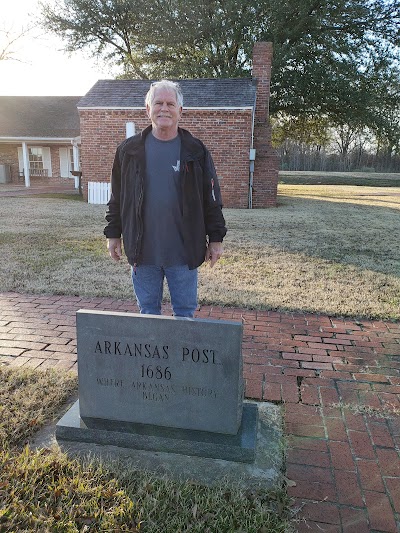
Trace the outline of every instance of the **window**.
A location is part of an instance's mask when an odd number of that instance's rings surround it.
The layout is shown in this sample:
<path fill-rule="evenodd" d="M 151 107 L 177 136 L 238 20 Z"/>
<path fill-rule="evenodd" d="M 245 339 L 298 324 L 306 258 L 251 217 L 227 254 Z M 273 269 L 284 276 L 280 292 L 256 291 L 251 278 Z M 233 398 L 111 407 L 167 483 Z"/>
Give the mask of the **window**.
<path fill-rule="evenodd" d="M 27 152 L 30 175 L 34 176 L 45 177 L 52 177 L 52 173 L 51 156 L 50 147 L 40 146 L 27 146 Z M 24 169 L 23 152 L 22 147 L 18 147 L 19 172 L 20 172 L 21 177 L 24 173 Z"/>
<path fill-rule="evenodd" d="M 69 157 L 70 171 L 74 171 L 74 161 L 73 152 L 73 148 L 69 148 Z"/>
<path fill-rule="evenodd" d="M 34 171 L 37 170 L 42 170 L 44 169 L 43 160 L 43 151 L 41 147 L 29 147 L 28 151 L 29 155 L 29 168 Z"/>

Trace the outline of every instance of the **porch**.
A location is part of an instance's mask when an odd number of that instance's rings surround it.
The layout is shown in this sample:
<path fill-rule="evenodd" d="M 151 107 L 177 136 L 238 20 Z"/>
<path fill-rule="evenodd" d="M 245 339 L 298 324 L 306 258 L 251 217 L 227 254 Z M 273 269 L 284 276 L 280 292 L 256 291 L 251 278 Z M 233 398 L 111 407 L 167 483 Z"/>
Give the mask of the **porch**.
<path fill-rule="evenodd" d="M 74 180 L 66 178 L 52 178 L 49 184 L 49 178 L 38 177 L 32 180 L 31 181 L 31 185 L 27 188 L 23 182 L 15 183 L 8 183 L 4 184 L 0 183 L 0 197 L 31 196 L 46 194 L 70 194 L 79 195 L 79 190 L 75 188 Z"/>

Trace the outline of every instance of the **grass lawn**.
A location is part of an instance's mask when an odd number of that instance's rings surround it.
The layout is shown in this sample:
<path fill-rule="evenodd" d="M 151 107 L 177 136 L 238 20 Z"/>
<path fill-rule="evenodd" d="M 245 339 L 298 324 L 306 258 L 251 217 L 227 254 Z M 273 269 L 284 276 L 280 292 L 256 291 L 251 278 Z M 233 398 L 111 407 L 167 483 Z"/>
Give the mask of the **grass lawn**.
<path fill-rule="evenodd" d="M 330 185 L 372 186 L 375 187 L 400 187 L 400 173 L 350 172 L 330 172 L 308 171 L 279 171 L 279 182 L 284 184 L 311 185 L 321 184 Z"/>
<path fill-rule="evenodd" d="M 220 533 L 286 533 L 291 530 L 289 523 L 288 500 L 284 488 L 274 491 L 244 489 L 224 484 L 207 488 L 191 482 L 179 482 L 138 471 L 127 471 L 117 465 L 110 467 L 88 460 L 71 459 L 57 450 L 44 449 L 34 451 L 23 445 L 36 429 L 55 415 L 61 404 L 76 386 L 76 378 L 64 372 L 41 372 L 28 369 L 8 369 L 0 366 L 0 432 L 2 444 L 0 452 L 0 531 L 77 533 L 82 532 L 112 532 L 177 533 L 186 531 Z"/>
<path fill-rule="evenodd" d="M 225 243 L 225 255 L 213 270 L 206 266 L 200 268 L 199 301 L 204 304 L 323 313 L 334 315 L 391 319 L 400 319 L 400 187 L 368 187 L 329 185 L 301 185 L 279 184 L 278 209 L 252 210 L 225 209 L 228 231 Z M 2 221 L 0 237 L 0 291 L 13 290 L 23 292 L 106 296 L 133 299 L 130 278 L 130 268 L 125 259 L 116 265 L 108 256 L 102 231 L 104 224 L 104 207 L 64 199 L 32 198 L 0 198 Z"/>

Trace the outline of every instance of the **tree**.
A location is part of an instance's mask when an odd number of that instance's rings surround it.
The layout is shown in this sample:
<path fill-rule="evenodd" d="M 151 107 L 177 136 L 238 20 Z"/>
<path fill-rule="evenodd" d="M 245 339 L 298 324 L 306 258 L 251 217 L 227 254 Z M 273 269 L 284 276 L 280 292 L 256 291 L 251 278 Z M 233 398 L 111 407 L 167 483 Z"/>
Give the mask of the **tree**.
<path fill-rule="evenodd" d="M 147 78 L 147 74 L 143 65 L 137 60 L 134 41 L 137 35 L 143 32 L 143 25 L 147 18 L 144 14 L 146 6 L 144 1 L 140 0 L 67 0 L 63 1 L 57 1 L 54 5 L 42 3 L 43 28 L 62 37 L 66 43 L 65 50 L 69 52 L 84 50 L 88 50 L 93 57 L 102 58 L 108 63 L 129 64 L 135 75 L 134 77 Z"/>
<path fill-rule="evenodd" d="M 12 60 L 15 61 L 21 61 L 21 60 L 18 54 L 18 51 L 15 47 L 16 44 L 21 42 L 24 37 L 33 30 L 33 26 L 28 26 L 16 32 L 11 29 L 0 28 L 0 61 Z"/>
<path fill-rule="evenodd" d="M 305 115 L 293 116 L 280 112 L 271 118 L 272 126 L 272 143 L 278 150 L 280 154 L 282 169 L 300 168 L 306 170 L 311 170 L 321 169 L 322 157 L 324 150 L 331 140 L 330 124 L 327 117 L 319 116 L 309 116 Z"/>
<path fill-rule="evenodd" d="M 380 93 L 376 96 L 375 104 L 372 108 L 372 115 L 371 128 L 377 139 L 378 152 L 384 156 L 386 168 L 389 168 L 392 156 L 400 154 L 400 68 L 395 65 L 388 65 L 386 61 L 381 61 L 371 73 L 371 83 L 373 83 L 376 93 Z"/>
<path fill-rule="evenodd" d="M 283 113 L 279 113 L 272 119 L 272 141 L 275 146 L 281 145 L 285 140 L 290 139 L 302 144 L 314 146 L 318 151 L 329 143 L 331 138 L 330 127 L 331 126 L 327 118 L 321 116 L 317 117 L 301 115 L 296 117 Z"/>
<path fill-rule="evenodd" d="M 356 108 L 359 112 L 365 109 L 366 85 L 363 81 L 366 64 L 382 53 L 389 62 L 397 60 L 400 41 L 400 0 L 286 0 L 244 0 L 240 2 L 229 0 L 153 0 L 150 4 L 143 0 L 58 0 L 55 7 L 42 3 L 42 23 L 44 27 L 65 39 L 67 51 L 89 49 L 94 56 L 101 57 L 120 66 L 122 77 L 154 78 L 165 77 L 230 77 L 250 75 L 252 47 L 257 40 L 272 41 L 274 48 L 273 76 L 271 86 L 271 112 L 284 111 L 292 115 L 307 114 L 325 114 L 345 117 Z"/>

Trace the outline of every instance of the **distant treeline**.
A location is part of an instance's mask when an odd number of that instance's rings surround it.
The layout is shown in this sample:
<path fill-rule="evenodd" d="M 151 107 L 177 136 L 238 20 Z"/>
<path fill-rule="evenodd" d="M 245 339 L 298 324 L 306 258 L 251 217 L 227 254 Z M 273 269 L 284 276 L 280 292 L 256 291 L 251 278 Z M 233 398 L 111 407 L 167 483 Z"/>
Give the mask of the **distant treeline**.
<path fill-rule="evenodd" d="M 335 153 L 322 147 L 306 145 L 292 141 L 286 141 L 276 148 L 280 158 L 280 169 L 291 171 L 324 171 L 328 172 L 349 171 L 371 172 L 400 173 L 400 155 L 390 155 L 382 153 L 376 153 L 355 147 L 345 154 L 341 153 Z"/>

